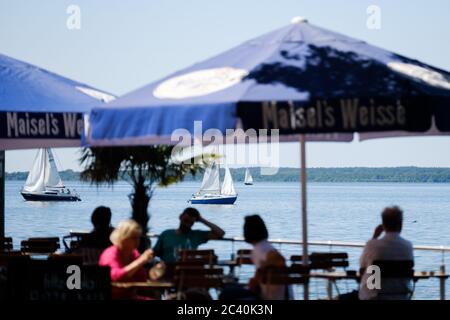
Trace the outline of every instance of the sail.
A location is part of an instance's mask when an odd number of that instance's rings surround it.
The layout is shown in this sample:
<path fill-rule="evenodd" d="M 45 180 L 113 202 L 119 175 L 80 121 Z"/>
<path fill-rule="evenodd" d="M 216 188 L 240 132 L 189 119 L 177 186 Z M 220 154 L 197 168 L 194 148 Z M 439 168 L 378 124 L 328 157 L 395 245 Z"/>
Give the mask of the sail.
<path fill-rule="evenodd" d="M 253 179 L 248 168 L 247 168 L 245 172 L 245 178 L 244 183 L 247 184 L 251 184 L 253 183 Z"/>
<path fill-rule="evenodd" d="M 48 166 L 46 171 L 45 180 L 45 186 L 48 187 L 54 187 L 59 188 L 64 187 L 64 185 L 59 175 L 54 158 L 53 154 L 51 150 L 52 149 L 46 149 L 48 157 Z"/>
<path fill-rule="evenodd" d="M 41 192 L 45 191 L 46 187 L 63 187 L 63 183 L 58 173 L 56 165 L 54 160 L 53 155 L 50 149 L 39 149 L 37 154 L 34 160 L 34 164 L 28 175 L 27 179 L 23 188 L 23 191 L 30 192 Z"/>
<path fill-rule="evenodd" d="M 201 187 L 200 189 L 200 193 L 217 194 L 221 193 L 220 192 L 219 166 L 214 163 L 211 164 L 211 165 L 206 168 Z"/>
<path fill-rule="evenodd" d="M 225 175 L 224 180 L 222 186 L 221 194 L 226 195 L 236 195 L 236 193 L 233 182 L 232 178 L 231 173 L 228 167 L 226 167 L 225 170 Z"/>
<path fill-rule="evenodd" d="M 27 179 L 23 188 L 24 191 L 29 192 L 41 192 L 45 190 L 45 177 L 47 162 L 47 154 L 45 149 L 39 149 L 37 154 L 34 160 L 34 164 L 28 175 Z"/>

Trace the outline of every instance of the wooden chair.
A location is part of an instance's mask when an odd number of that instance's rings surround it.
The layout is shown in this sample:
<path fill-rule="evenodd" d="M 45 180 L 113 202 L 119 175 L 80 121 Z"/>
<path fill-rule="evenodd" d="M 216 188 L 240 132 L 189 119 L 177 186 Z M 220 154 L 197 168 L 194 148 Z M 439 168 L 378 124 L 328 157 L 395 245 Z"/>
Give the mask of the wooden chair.
<path fill-rule="evenodd" d="M 98 265 L 99 259 L 104 250 L 99 248 L 80 247 L 80 248 L 75 249 L 73 252 L 74 254 L 82 256 L 83 264 L 87 266 L 92 265 Z"/>
<path fill-rule="evenodd" d="M 58 237 L 51 237 L 49 238 L 30 238 L 21 242 L 21 251 L 25 253 L 33 253 L 48 254 L 56 252 L 60 247 L 60 242 Z"/>
<path fill-rule="evenodd" d="M 0 238 L 0 252 L 8 252 L 13 250 L 13 239 L 10 237 L 3 237 L 5 238 Z"/>
<path fill-rule="evenodd" d="M 315 252 L 309 255 L 309 267 L 312 271 L 313 269 L 318 270 L 332 270 L 338 267 L 347 268 L 349 265 L 348 254 L 344 252 L 319 253 Z M 291 261 L 296 264 L 302 262 L 303 256 L 292 256 Z"/>
<path fill-rule="evenodd" d="M 81 245 L 83 237 L 84 237 L 90 234 L 86 232 L 71 232 L 70 235 L 63 236 L 63 244 L 67 253 L 75 254 L 82 256 L 83 265 L 87 266 L 94 265 L 98 265 L 99 258 L 105 249 L 101 248 L 85 246 Z"/>
<path fill-rule="evenodd" d="M 219 289 L 223 286 L 223 268 L 204 266 L 193 266 L 177 265 L 175 268 L 175 272 L 174 281 L 176 285 L 177 289 L 177 298 L 180 299 L 184 292 L 188 289 L 199 289 L 199 292 L 203 292 L 206 296 L 208 291 L 208 290 L 212 288 Z"/>
<path fill-rule="evenodd" d="M 261 284 L 268 285 L 281 285 L 285 286 L 285 295 L 284 300 L 289 300 L 290 297 L 289 292 L 289 285 L 303 285 L 309 283 L 309 267 L 297 264 L 295 265 L 287 266 L 283 267 L 277 266 L 268 266 L 258 269 L 257 276 L 259 277 Z"/>
<path fill-rule="evenodd" d="M 333 271 L 337 268 L 344 268 L 344 271 L 349 265 L 348 254 L 344 252 L 326 252 L 322 253 L 316 252 L 312 252 L 308 258 L 309 262 L 308 266 L 310 270 L 314 270 Z M 340 291 L 336 281 L 330 279 L 327 282 L 327 286 L 326 290 L 329 299 L 332 299 L 333 295 L 333 286 L 339 295 Z M 293 264 L 302 263 L 304 257 L 296 255 L 298 256 L 292 256 L 291 260 Z M 346 282 L 347 290 L 348 292 L 348 285 Z M 315 291 L 319 292 L 318 287 Z M 315 281 L 316 285 L 319 284 Z"/>
<path fill-rule="evenodd" d="M 196 250 L 184 249 L 178 251 L 177 256 L 177 262 L 186 265 L 209 265 L 211 266 L 217 263 L 217 257 L 214 252 L 214 250 Z"/>
<path fill-rule="evenodd" d="M 378 292 L 377 299 L 380 300 L 405 299 L 410 300 L 414 292 L 416 280 L 414 278 L 414 261 L 410 260 L 378 260 L 373 262 L 373 265 L 380 267 L 381 288 Z M 393 280 L 404 280 L 405 284 L 404 288 L 398 288 L 398 284 L 393 287 L 388 284 Z"/>
<path fill-rule="evenodd" d="M 81 236 L 75 235 L 70 234 L 70 235 L 63 236 L 62 241 L 64 247 L 66 252 L 72 252 L 78 248 L 81 240 Z"/>
<path fill-rule="evenodd" d="M 236 260 L 238 265 L 253 265 L 253 263 L 251 259 L 251 256 L 252 250 L 248 249 L 239 249 L 237 252 Z"/>
<path fill-rule="evenodd" d="M 290 266 L 281 267 L 279 266 L 267 266 L 259 269 L 258 273 L 260 274 L 261 283 L 269 285 L 279 285 L 300 284 L 304 284 L 308 282 L 309 278 L 309 269 L 307 266 L 299 265 L 292 265 Z"/>
<path fill-rule="evenodd" d="M 235 274 L 235 267 L 237 267 L 237 276 L 236 281 L 238 281 L 244 265 L 253 265 L 253 261 L 251 260 L 251 256 L 252 250 L 250 249 L 239 249 L 236 254 L 236 258 L 234 260 L 236 264 L 232 267 L 230 269 L 230 274 L 234 276 Z"/>

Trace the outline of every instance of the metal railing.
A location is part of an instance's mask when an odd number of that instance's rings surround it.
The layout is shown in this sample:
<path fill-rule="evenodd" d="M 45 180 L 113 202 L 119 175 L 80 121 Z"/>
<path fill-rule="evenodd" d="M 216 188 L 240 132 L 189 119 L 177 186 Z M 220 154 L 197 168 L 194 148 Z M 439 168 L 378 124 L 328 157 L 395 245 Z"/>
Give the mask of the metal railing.
<path fill-rule="evenodd" d="M 330 248 L 337 247 L 343 247 L 364 248 L 365 243 L 359 242 L 330 241 L 308 241 L 308 246 L 325 246 Z M 444 257 L 446 252 L 450 252 L 450 246 L 447 246 L 413 245 L 414 250 L 425 251 L 434 251 L 441 252 L 442 256 L 442 262 L 444 262 Z M 282 244 L 297 245 L 302 246 L 303 242 L 299 240 L 279 239 L 268 239 L 269 242 L 273 244 L 284 245 Z M 213 241 L 226 241 L 231 242 L 233 247 L 232 251 L 234 252 L 234 243 L 238 242 L 242 243 L 245 242 L 244 237 L 228 237 Z M 148 233 L 147 236 L 151 238 L 157 238 L 159 235 L 155 233 Z"/>

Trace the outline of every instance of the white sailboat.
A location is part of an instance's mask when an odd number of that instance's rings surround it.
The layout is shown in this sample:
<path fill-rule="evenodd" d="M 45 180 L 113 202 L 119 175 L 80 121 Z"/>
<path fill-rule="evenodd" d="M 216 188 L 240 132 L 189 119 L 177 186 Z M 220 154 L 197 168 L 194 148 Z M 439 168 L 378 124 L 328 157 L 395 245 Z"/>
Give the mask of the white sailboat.
<path fill-rule="evenodd" d="M 248 168 L 246 168 L 245 175 L 244 184 L 247 185 L 253 185 L 253 179 Z"/>
<path fill-rule="evenodd" d="M 206 170 L 203 179 L 201 187 L 198 193 L 194 194 L 190 200 L 191 204 L 234 204 L 237 198 L 237 194 L 235 190 L 232 178 L 231 173 L 228 167 L 225 167 L 225 175 L 224 180 L 222 186 L 220 184 L 220 168 L 219 164 L 213 162 Z"/>
<path fill-rule="evenodd" d="M 25 200 L 30 201 L 80 201 L 81 199 L 75 190 L 71 190 L 65 187 L 63 182 L 60 177 L 57 168 L 51 149 L 39 149 L 32 168 L 28 175 L 25 185 L 22 189 L 21 193 Z"/>

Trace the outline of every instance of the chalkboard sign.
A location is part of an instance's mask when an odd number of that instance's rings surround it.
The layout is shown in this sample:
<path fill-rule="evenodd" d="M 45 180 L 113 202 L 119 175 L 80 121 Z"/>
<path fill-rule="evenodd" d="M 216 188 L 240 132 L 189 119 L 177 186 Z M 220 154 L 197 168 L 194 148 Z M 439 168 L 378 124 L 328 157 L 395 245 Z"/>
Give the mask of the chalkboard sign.
<path fill-rule="evenodd" d="M 26 255 L 23 255 L 19 252 L 9 252 L 7 253 L 0 253 L 0 301 L 6 300 L 9 295 L 8 284 L 8 272 L 9 266 L 11 263 L 13 268 L 22 266 L 26 264 L 30 259 L 30 257 Z"/>
<path fill-rule="evenodd" d="M 58 261 L 38 260 L 31 260 L 26 263 L 22 262 L 13 262 L 9 264 L 7 280 L 8 282 L 8 292 L 7 299 L 34 300 L 54 300 L 65 301 L 88 300 L 109 300 L 111 296 L 110 271 L 108 267 L 92 266 L 78 266 L 74 265 L 71 269 L 69 264 Z"/>

